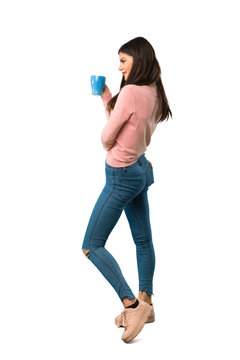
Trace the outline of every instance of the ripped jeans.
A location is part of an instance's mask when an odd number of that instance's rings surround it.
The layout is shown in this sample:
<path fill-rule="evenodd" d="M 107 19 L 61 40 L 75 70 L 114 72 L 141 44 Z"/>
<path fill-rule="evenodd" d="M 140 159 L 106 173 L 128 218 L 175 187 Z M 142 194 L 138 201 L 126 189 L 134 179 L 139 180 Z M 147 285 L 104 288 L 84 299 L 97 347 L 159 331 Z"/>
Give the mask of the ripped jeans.
<path fill-rule="evenodd" d="M 134 164 L 124 167 L 114 167 L 110 166 L 105 162 L 106 183 L 96 203 L 91 215 L 86 231 L 82 247 L 83 250 L 88 250 L 85 254 L 90 261 L 97 267 L 102 274 L 115 290 L 121 300 L 126 297 L 132 300 L 135 296 L 127 283 L 117 262 L 105 247 L 106 242 L 112 230 L 118 221 L 123 210 L 129 223 L 133 239 L 136 246 L 136 251 L 139 282 L 139 291 L 146 291 L 149 295 L 153 295 L 153 277 L 155 266 L 155 254 L 153 245 L 149 213 L 149 207 L 147 194 L 148 188 L 154 181 L 153 170 L 143 153 Z"/>

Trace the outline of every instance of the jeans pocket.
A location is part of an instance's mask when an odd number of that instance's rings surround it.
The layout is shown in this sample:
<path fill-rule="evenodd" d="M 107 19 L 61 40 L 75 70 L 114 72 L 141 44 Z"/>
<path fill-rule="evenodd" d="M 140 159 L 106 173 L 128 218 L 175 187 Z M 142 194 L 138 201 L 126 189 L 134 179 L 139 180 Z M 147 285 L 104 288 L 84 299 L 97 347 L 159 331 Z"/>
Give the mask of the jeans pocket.
<path fill-rule="evenodd" d="M 151 168 L 152 170 L 153 168 L 152 163 L 148 160 L 147 160 Z"/>
<path fill-rule="evenodd" d="M 154 177 L 153 168 L 151 168 L 151 178 L 153 184 L 154 182 Z"/>
<path fill-rule="evenodd" d="M 146 173 L 146 186 L 147 188 L 151 186 L 154 182 L 154 177 L 153 170 L 150 166 Z"/>

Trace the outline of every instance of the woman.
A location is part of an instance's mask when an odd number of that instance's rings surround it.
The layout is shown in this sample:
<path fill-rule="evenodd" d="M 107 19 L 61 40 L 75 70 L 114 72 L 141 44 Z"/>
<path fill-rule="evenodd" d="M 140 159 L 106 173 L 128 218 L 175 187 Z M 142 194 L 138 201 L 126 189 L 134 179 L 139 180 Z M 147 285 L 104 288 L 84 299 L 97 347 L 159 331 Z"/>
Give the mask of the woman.
<path fill-rule="evenodd" d="M 123 75 L 119 93 L 113 97 L 106 84 L 103 90 L 102 98 L 108 121 L 101 134 L 101 140 L 107 152 L 105 164 L 106 183 L 98 199 L 91 215 L 82 246 L 82 250 L 89 260 L 95 265 L 116 291 L 125 308 L 120 315 L 115 318 L 116 326 L 125 328 L 122 338 L 123 341 L 128 342 L 135 338 L 142 329 L 145 323 L 154 322 L 155 316 L 151 297 L 153 293 L 153 277 L 155 265 L 155 254 L 152 239 L 147 192 L 149 187 L 154 181 L 152 165 L 145 157 L 145 152 L 150 143 L 152 134 L 158 123 L 167 119 L 171 113 L 161 79 L 161 71 L 152 46 L 144 37 L 137 37 L 122 45 L 118 52 L 120 63 L 119 69 Z M 105 245 L 109 235 L 116 224 L 123 210 L 125 211 L 136 247 L 139 282 L 139 293 L 137 299 L 126 281 L 117 262 L 111 254 L 106 250 Z"/>

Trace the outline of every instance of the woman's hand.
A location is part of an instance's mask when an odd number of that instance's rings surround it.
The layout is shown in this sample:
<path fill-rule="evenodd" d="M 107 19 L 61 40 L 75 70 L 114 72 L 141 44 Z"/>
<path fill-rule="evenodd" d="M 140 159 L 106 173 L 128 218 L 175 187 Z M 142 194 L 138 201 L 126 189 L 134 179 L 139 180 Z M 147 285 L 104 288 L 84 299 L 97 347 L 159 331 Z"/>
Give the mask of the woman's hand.
<path fill-rule="evenodd" d="M 106 84 L 105 85 L 103 89 L 102 94 L 104 96 L 105 96 L 109 94 L 110 94 L 110 90 Z"/>

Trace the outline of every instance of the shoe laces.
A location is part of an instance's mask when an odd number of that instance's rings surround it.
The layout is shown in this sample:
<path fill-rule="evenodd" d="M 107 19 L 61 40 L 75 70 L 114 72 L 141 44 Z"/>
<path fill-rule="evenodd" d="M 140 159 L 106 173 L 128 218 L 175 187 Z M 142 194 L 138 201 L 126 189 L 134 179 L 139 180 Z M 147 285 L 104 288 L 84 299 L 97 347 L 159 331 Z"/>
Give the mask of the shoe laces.
<path fill-rule="evenodd" d="M 124 309 L 121 314 L 121 315 L 123 318 L 123 323 L 124 327 L 127 327 L 129 325 L 129 321 L 130 319 L 131 313 L 128 309 Z"/>

